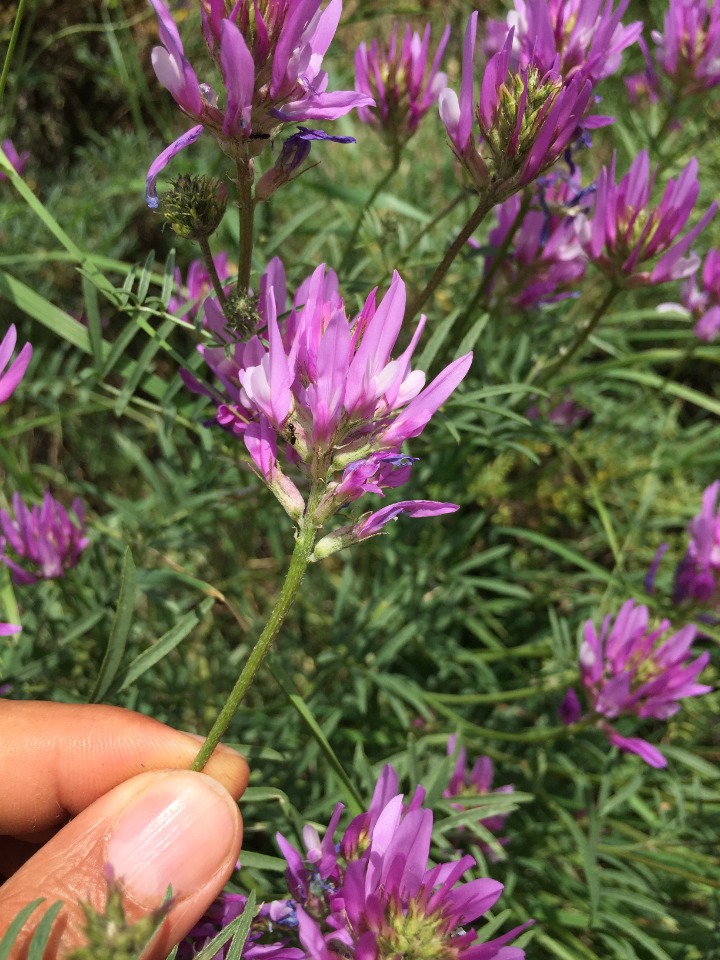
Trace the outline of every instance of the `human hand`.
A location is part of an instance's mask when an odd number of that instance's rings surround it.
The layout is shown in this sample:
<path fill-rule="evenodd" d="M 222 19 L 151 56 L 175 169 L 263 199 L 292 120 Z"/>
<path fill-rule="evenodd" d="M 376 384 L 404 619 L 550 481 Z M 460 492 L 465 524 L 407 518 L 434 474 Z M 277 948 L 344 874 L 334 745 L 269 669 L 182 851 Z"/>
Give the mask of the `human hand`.
<path fill-rule="evenodd" d="M 55 923 L 44 960 L 58 960 L 85 942 L 82 901 L 102 911 L 108 891 L 106 866 L 110 864 L 124 895 L 125 914 L 133 922 L 149 915 L 161 905 L 171 884 L 174 900 L 143 960 L 162 960 L 193 926 L 226 883 L 237 860 L 242 838 L 242 822 L 236 803 L 247 785 L 249 768 L 241 756 L 229 748 L 219 746 L 202 774 L 188 770 L 198 750 L 198 740 L 145 716 L 118 707 L 0 700 L 0 883 L 0 936 L 25 905 L 42 896 L 47 902 L 35 911 L 10 953 L 9 960 L 24 960 L 36 925 L 49 905 L 60 899 L 65 903 Z"/>

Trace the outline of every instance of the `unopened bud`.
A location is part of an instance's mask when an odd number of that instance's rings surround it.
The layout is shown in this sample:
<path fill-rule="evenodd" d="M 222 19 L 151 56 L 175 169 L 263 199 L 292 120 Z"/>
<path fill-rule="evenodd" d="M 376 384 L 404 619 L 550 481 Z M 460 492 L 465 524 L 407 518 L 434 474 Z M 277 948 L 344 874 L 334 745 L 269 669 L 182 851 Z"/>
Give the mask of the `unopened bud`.
<path fill-rule="evenodd" d="M 258 297 L 243 293 L 233 292 L 227 299 L 223 307 L 223 312 L 227 322 L 227 329 L 236 335 L 238 341 L 247 341 L 255 333 L 260 321 L 258 309 Z"/>
<path fill-rule="evenodd" d="M 216 230 L 224 216 L 227 204 L 227 190 L 224 183 L 213 177 L 182 175 L 172 182 L 172 189 L 161 198 L 160 209 L 166 220 L 177 235 L 184 238 L 199 241 L 207 240 Z"/>

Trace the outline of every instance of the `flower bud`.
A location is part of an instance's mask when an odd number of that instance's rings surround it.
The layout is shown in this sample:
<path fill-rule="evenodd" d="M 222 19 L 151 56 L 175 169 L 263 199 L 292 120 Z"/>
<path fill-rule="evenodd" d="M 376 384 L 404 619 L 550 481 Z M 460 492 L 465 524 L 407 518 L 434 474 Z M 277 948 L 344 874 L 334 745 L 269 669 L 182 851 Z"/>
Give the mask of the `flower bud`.
<path fill-rule="evenodd" d="M 217 229 L 225 213 L 227 202 L 227 191 L 224 183 L 212 177 L 183 175 L 172 181 L 172 189 L 161 198 L 160 209 L 166 220 L 177 235 L 184 238 L 199 241 L 207 240 Z"/>

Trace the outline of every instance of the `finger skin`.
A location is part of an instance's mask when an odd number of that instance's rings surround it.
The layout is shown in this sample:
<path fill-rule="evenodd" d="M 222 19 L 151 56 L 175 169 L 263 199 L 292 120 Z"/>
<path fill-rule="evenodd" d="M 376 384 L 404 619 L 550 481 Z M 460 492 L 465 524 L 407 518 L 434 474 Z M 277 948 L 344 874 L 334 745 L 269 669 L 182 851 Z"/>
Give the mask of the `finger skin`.
<path fill-rule="evenodd" d="M 143 954 L 143 960 L 164 960 L 174 944 L 181 940 L 202 915 L 230 877 L 239 853 L 242 837 L 242 822 L 235 802 L 216 782 L 202 774 L 185 771 L 153 771 L 134 778 L 116 787 L 77 815 L 0 888 L 0 931 L 4 930 L 26 904 L 39 897 L 46 897 L 46 906 L 39 908 L 28 923 L 10 953 L 9 960 L 25 960 L 31 936 L 45 909 L 60 898 L 65 904 L 55 924 L 44 960 L 62 960 L 70 950 L 83 944 L 84 915 L 79 903 L 83 900 L 99 910 L 104 909 L 107 893 L 106 866 L 111 858 L 111 838 L 123 814 L 151 789 L 161 787 L 170 795 L 181 794 L 189 779 L 201 778 L 213 791 L 224 795 L 228 823 L 233 826 L 222 834 L 220 857 L 211 857 L 206 876 L 188 889 L 176 890 L 172 906 L 149 950 Z M 120 878 L 128 920 L 137 920 L 162 904 L 163 896 L 158 894 L 154 903 L 136 901 Z M 195 824 L 194 839 L 188 839 L 186 852 L 189 857 L 201 857 L 213 824 Z M 170 841 L 182 845 L 184 836 L 171 836 Z M 174 880 L 170 876 L 163 879 L 163 889 Z"/>
<path fill-rule="evenodd" d="M 0 700 L 0 769 L 4 778 L 0 795 L 0 834 L 32 841 L 46 839 L 48 830 L 56 829 L 114 787 L 139 773 L 160 769 L 189 769 L 198 751 L 198 742 L 192 736 L 176 731 L 149 717 L 114 706 Z M 222 784 L 236 800 L 248 784 L 248 766 L 241 756 L 228 748 L 219 747 L 203 771 Z"/>

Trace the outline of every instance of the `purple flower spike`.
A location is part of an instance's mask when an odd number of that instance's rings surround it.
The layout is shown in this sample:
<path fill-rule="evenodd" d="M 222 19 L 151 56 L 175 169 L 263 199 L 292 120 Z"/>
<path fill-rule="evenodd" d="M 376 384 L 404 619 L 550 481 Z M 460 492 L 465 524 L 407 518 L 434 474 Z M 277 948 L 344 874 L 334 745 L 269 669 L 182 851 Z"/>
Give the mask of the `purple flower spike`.
<path fill-rule="evenodd" d="M 673 99 L 681 102 L 689 96 L 710 89 L 720 83 L 720 6 L 712 0 L 669 0 L 669 6 L 665 15 L 663 32 L 653 31 L 652 38 L 655 44 L 653 74 L 656 84 L 656 93 L 661 91 L 659 81 L 661 77 L 665 80 Z"/>
<path fill-rule="evenodd" d="M 319 9 L 321 0 L 268 0 L 260 6 L 255 0 L 237 0 L 229 14 L 223 0 L 202 0 L 203 30 L 208 49 L 221 77 L 223 93 L 218 95 L 209 84 L 200 81 L 185 56 L 178 29 L 162 0 L 150 0 L 158 18 L 159 35 L 163 46 L 154 48 L 151 60 L 158 80 L 171 94 L 182 111 L 198 125 L 159 155 L 148 172 L 148 204 L 156 207 L 154 190 L 157 174 L 179 150 L 206 130 L 214 136 L 221 149 L 233 160 L 247 160 L 259 154 L 277 135 L 287 121 L 334 120 L 355 108 L 373 105 L 372 97 L 350 91 L 326 92 L 329 76 L 321 68 L 323 57 L 334 35 L 341 11 L 341 0 L 332 0 L 324 10 Z"/>
<path fill-rule="evenodd" d="M 564 725 L 568 726 L 578 722 L 582 714 L 581 706 L 576 692 L 573 688 L 569 688 L 558 710 L 559 718 Z"/>
<path fill-rule="evenodd" d="M 4 403 L 14 391 L 23 377 L 32 356 L 32 347 L 30 343 L 25 343 L 13 362 L 8 366 L 11 357 L 17 341 L 17 331 L 15 325 L 11 323 L 0 344 L 0 404 Z"/>
<path fill-rule="evenodd" d="M 682 306 L 672 304 L 668 306 L 685 311 L 695 322 L 694 333 L 703 342 L 713 342 L 720 331 L 720 249 L 710 249 L 706 256 L 699 279 L 696 273 L 682 284 L 681 290 Z"/>
<path fill-rule="evenodd" d="M 423 958 L 451 957 L 455 960 L 524 960 L 523 949 L 505 946 L 531 924 L 532 920 L 491 941 L 476 945 L 477 931 L 473 928 L 481 916 L 497 902 L 503 890 L 501 883 L 483 877 L 461 884 L 462 875 L 475 864 L 473 857 L 466 856 L 457 861 L 431 866 L 429 860 L 433 813 L 422 807 L 425 792 L 420 789 L 408 804 L 402 794 L 396 794 L 397 774 L 386 766 L 378 782 L 370 809 L 352 822 L 338 845 L 332 842 L 338 819 L 337 807 L 321 845 L 310 843 L 306 859 L 281 836 L 277 837 L 289 865 L 288 880 L 296 904 L 297 934 L 300 945 L 313 960 L 337 960 L 348 955 L 360 960 L 378 960 L 380 956 L 399 957 L 408 955 L 408 936 L 421 945 Z"/>
<path fill-rule="evenodd" d="M 697 629 L 691 624 L 664 640 L 660 639 L 671 625 L 664 619 L 656 630 L 648 627 L 648 608 L 629 599 L 621 608 L 614 621 L 607 615 L 598 634 L 591 620 L 586 622 L 579 658 L 583 682 L 590 707 L 599 720 L 598 724 L 608 736 L 611 742 L 622 750 L 636 753 L 652 766 L 665 766 L 666 762 L 656 747 L 641 739 L 623 737 L 608 721 L 630 714 L 643 718 L 667 719 L 678 712 L 682 698 L 704 694 L 713 688 L 696 682 L 698 677 L 709 661 L 709 653 L 705 652 L 694 660 L 690 660 L 690 650 Z"/>
<path fill-rule="evenodd" d="M 444 798 L 457 798 L 461 801 L 463 797 L 485 796 L 491 793 L 509 794 L 514 792 L 514 785 L 510 784 L 494 788 L 492 786 L 494 771 L 492 760 L 486 756 L 479 756 L 469 770 L 467 764 L 467 753 L 465 747 L 461 747 L 458 753 L 456 765 L 447 787 L 443 792 Z M 479 820 L 479 824 L 492 833 L 498 833 L 503 830 L 508 814 L 500 814 Z M 499 858 L 496 852 L 486 844 L 482 844 L 481 850 L 491 860 L 496 862 Z M 448 741 L 447 751 L 450 756 L 456 751 L 456 735 L 451 735 Z M 450 805 L 456 810 L 462 811 L 468 808 L 461 802 L 454 802 Z M 498 842 L 503 846 L 510 842 L 510 837 L 499 837 Z"/>
<path fill-rule="evenodd" d="M 0 560 L 11 570 L 13 581 L 18 584 L 34 584 L 40 579 L 53 579 L 62 576 L 78 563 L 81 553 L 90 543 L 84 532 L 84 508 L 79 498 L 73 501 L 71 509 L 75 516 L 75 522 L 62 505 L 53 499 L 48 490 L 41 505 L 28 508 L 17 493 L 12 498 L 14 517 L 5 510 L 0 510 L 0 529 L 4 536 L 0 536 Z M 8 546 L 17 559 L 7 555 Z"/>
<path fill-rule="evenodd" d="M 643 26 L 640 20 L 624 27 L 620 21 L 629 4 L 629 0 L 622 0 L 614 11 L 612 0 L 537 0 L 515 0 L 513 9 L 508 15 L 506 28 L 515 27 L 513 53 L 522 68 L 535 62 L 546 70 L 555 66 L 566 80 L 580 74 L 595 84 L 619 70 L 622 51 L 639 39 Z M 497 36 L 499 29 L 492 20 L 488 27 L 492 35 Z"/>
<path fill-rule="evenodd" d="M 4 139 L 0 145 L 11 165 L 18 174 L 22 173 L 31 154 L 27 151 L 23 151 L 19 154 L 11 139 Z M 7 175 L 0 171 L 0 181 L 7 180 Z"/>
<path fill-rule="evenodd" d="M 511 28 L 501 48 L 488 62 L 481 80 L 479 103 L 474 102 L 474 55 L 478 13 L 472 13 L 465 35 L 460 99 L 449 87 L 439 96 L 439 110 L 454 152 L 465 168 L 476 188 L 481 192 L 491 189 L 498 202 L 504 200 L 552 166 L 578 136 L 583 125 L 598 125 L 598 117 L 592 124 L 584 118 L 593 105 L 593 79 L 580 71 L 567 78 L 560 73 L 556 56 L 549 65 L 542 62 L 540 43 L 536 48 L 537 53 L 527 63 L 517 66 L 513 53 L 515 29 Z M 477 141 L 473 132 L 473 119 L 477 120 L 480 135 Z"/>
<path fill-rule="evenodd" d="M 214 298 L 205 300 L 203 325 L 212 342 L 200 350 L 221 384 L 216 421 L 239 436 L 244 435 L 255 466 L 277 496 L 274 477 L 282 478 L 274 451 L 284 440 L 285 454 L 295 468 L 310 477 L 324 477 L 324 494 L 314 506 L 313 519 L 320 528 L 340 509 L 368 492 L 379 495 L 408 481 L 413 459 L 401 453 L 401 444 L 418 435 L 467 374 L 473 357 L 470 353 L 453 362 L 425 387 L 425 373 L 411 369 L 411 361 L 426 322 L 422 317 L 403 352 L 393 359 L 392 352 L 401 333 L 406 297 L 404 284 L 397 272 L 379 305 L 372 290 L 358 316 L 349 319 L 338 292 L 336 275 L 322 264 L 299 286 L 289 311 L 281 262 L 273 261 L 260 282 L 258 331 L 245 343 L 231 337 Z M 378 533 L 384 524 L 402 512 L 414 517 L 432 516 L 458 509 L 453 505 L 418 500 L 396 503 L 322 538 L 312 559 Z M 186 384 L 196 392 L 203 392 L 198 383 L 186 375 Z M 264 423 L 261 433 L 252 424 Z M 271 430 L 277 447 L 271 449 Z"/>
<path fill-rule="evenodd" d="M 687 550 L 676 571 L 673 594 L 673 602 L 678 603 L 691 600 L 704 604 L 714 604 L 720 594 L 720 512 L 717 508 L 717 501 L 720 488 L 720 481 L 716 481 L 704 491 L 701 510 L 689 524 L 690 541 Z"/>
<path fill-rule="evenodd" d="M 609 168 L 603 168 L 598 179 L 594 213 L 582 219 L 579 230 L 585 253 L 605 275 L 621 286 L 635 287 L 658 284 L 691 276 L 697 269 L 699 261 L 695 254 L 686 255 L 695 239 L 717 212 L 718 204 L 715 200 L 697 224 L 681 236 L 699 194 L 698 161 L 693 157 L 676 180 L 670 178 L 659 205 L 651 206 L 651 196 L 657 170 L 651 175 L 649 157 L 645 150 L 634 159 L 628 174 L 615 184 L 615 155 Z M 650 271 L 641 267 L 660 256 Z"/>
<path fill-rule="evenodd" d="M 358 116 L 365 123 L 376 128 L 391 148 L 398 152 L 417 130 L 419 123 L 436 101 L 447 84 L 447 76 L 439 68 L 450 34 L 450 28 L 446 26 L 431 64 L 429 62 L 430 24 L 426 25 L 422 37 L 407 25 L 402 42 L 398 42 L 398 24 L 394 23 L 387 47 L 374 39 L 369 47 L 363 42 L 355 53 L 355 86 L 357 91 L 375 99 L 375 108 L 365 106 L 358 109 Z"/>

